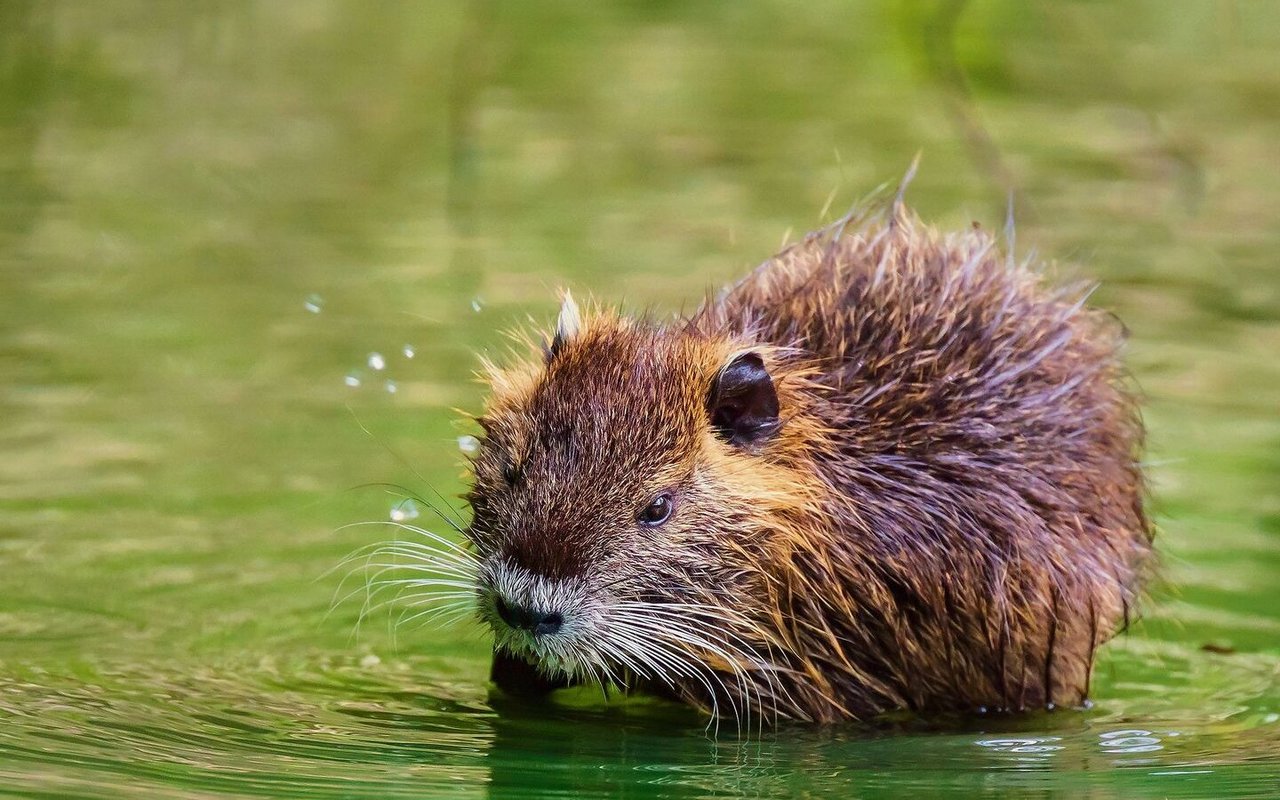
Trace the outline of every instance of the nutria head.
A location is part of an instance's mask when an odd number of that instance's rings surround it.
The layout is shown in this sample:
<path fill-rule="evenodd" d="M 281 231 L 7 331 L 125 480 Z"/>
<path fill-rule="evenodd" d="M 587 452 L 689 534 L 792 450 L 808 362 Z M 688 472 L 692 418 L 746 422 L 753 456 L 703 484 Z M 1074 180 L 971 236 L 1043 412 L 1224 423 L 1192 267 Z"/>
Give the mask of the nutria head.
<path fill-rule="evenodd" d="M 584 317 L 567 294 L 553 340 L 540 357 L 513 369 L 488 368 L 492 394 L 481 421 L 485 435 L 475 463 L 470 538 L 481 561 L 478 585 L 481 615 L 495 631 L 498 648 L 532 663 L 549 676 L 626 682 L 626 675 L 660 681 L 677 674 L 702 673 L 709 663 L 731 673 L 742 663 L 761 661 L 757 649 L 768 646 L 751 621 L 772 589 L 762 568 L 784 548 L 777 519 L 804 510 L 811 490 L 795 459 L 822 436 L 796 414 L 803 403 L 804 369 L 781 350 L 706 335 L 684 325 L 669 328 L 600 312 Z"/>

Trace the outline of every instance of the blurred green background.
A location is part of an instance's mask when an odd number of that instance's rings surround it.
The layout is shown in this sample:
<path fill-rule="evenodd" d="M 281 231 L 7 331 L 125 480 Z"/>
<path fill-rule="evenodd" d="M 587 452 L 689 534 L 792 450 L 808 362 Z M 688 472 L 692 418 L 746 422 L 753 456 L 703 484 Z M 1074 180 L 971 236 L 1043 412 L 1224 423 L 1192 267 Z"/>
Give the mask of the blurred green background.
<path fill-rule="evenodd" d="M 0 793 L 23 796 L 828 797 L 930 796 L 1253 797 L 1280 795 L 1280 5 L 1261 2 L 639 2 L 2 2 L 0 25 Z M 1093 302 L 1117 312 L 1133 331 L 1128 360 L 1147 397 L 1151 480 L 1165 572 L 1141 624 L 1106 651 L 1093 709 L 884 737 L 860 731 L 785 730 L 744 741 L 706 738 L 700 720 L 665 706 L 581 704 L 538 715 L 496 714 L 485 697 L 486 641 L 477 626 L 395 632 L 377 616 L 353 636 L 359 602 L 329 607 L 344 571 L 326 574 L 349 552 L 388 533 L 345 523 L 386 519 L 396 499 L 366 483 L 385 481 L 453 497 L 463 489 L 459 409 L 477 410 L 476 354 L 504 348 L 503 328 L 552 317 L 560 285 L 635 309 L 680 310 L 904 170 L 918 151 L 924 158 L 908 199 L 937 225 L 1000 227 L 1013 197 L 1019 248 L 1103 283 Z"/>

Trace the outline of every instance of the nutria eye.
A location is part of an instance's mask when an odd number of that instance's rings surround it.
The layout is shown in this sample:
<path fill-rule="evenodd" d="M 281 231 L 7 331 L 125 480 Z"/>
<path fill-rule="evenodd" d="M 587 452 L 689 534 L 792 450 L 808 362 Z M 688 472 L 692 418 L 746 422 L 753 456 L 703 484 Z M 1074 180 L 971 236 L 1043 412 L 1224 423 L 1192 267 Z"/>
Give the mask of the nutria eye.
<path fill-rule="evenodd" d="M 665 522 L 670 516 L 673 510 L 673 502 L 669 494 L 661 494 L 656 497 L 639 513 L 638 518 L 639 523 L 648 527 L 655 527 Z"/>
<path fill-rule="evenodd" d="M 515 486 L 520 483 L 523 477 L 523 471 L 519 465 L 513 462 L 508 462 L 503 466 L 502 473 L 504 481 L 510 486 Z"/>

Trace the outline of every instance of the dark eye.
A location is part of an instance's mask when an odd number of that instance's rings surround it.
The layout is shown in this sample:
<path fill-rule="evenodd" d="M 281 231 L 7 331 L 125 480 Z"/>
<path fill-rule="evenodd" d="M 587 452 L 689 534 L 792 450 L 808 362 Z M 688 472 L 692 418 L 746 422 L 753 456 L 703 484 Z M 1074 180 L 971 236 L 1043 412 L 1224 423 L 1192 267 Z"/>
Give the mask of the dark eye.
<path fill-rule="evenodd" d="M 671 516 L 674 506 L 671 496 L 665 493 L 657 496 L 644 508 L 640 512 L 638 516 L 638 522 L 647 527 L 655 527 L 662 524 Z"/>
<path fill-rule="evenodd" d="M 504 464 L 502 471 L 503 478 L 508 485 L 515 486 L 520 483 L 523 477 L 523 471 L 521 466 L 511 461 L 509 461 Z"/>

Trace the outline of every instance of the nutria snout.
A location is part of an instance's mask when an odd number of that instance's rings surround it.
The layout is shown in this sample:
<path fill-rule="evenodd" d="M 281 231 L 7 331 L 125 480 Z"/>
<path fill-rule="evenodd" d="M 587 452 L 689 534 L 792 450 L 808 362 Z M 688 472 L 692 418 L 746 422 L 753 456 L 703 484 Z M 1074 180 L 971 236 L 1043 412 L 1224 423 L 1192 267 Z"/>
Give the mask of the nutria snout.
<path fill-rule="evenodd" d="M 1129 620 L 1152 547 L 1139 463 L 1144 431 L 1118 355 L 1122 332 L 1113 317 L 1084 307 L 1084 291 L 1054 287 L 1033 266 L 1014 264 L 981 229 L 941 235 L 896 203 L 885 211 L 810 234 L 683 318 L 660 322 L 578 307 L 567 294 L 551 339 L 524 363 L 485 366 L 492 392 L 478 421 L 484 430 L 468 499 L 474 515 L 467 534 L 479 571 L 476 589 L 482 618 L 495 632 L 494 681 L 523 693 L 590 681 L 658 691 L 718 715 L 829 721 L 864 718 L 892 709 L 935 711 L 1079 705 L 1086 699 L 1096 649 Z"/>

